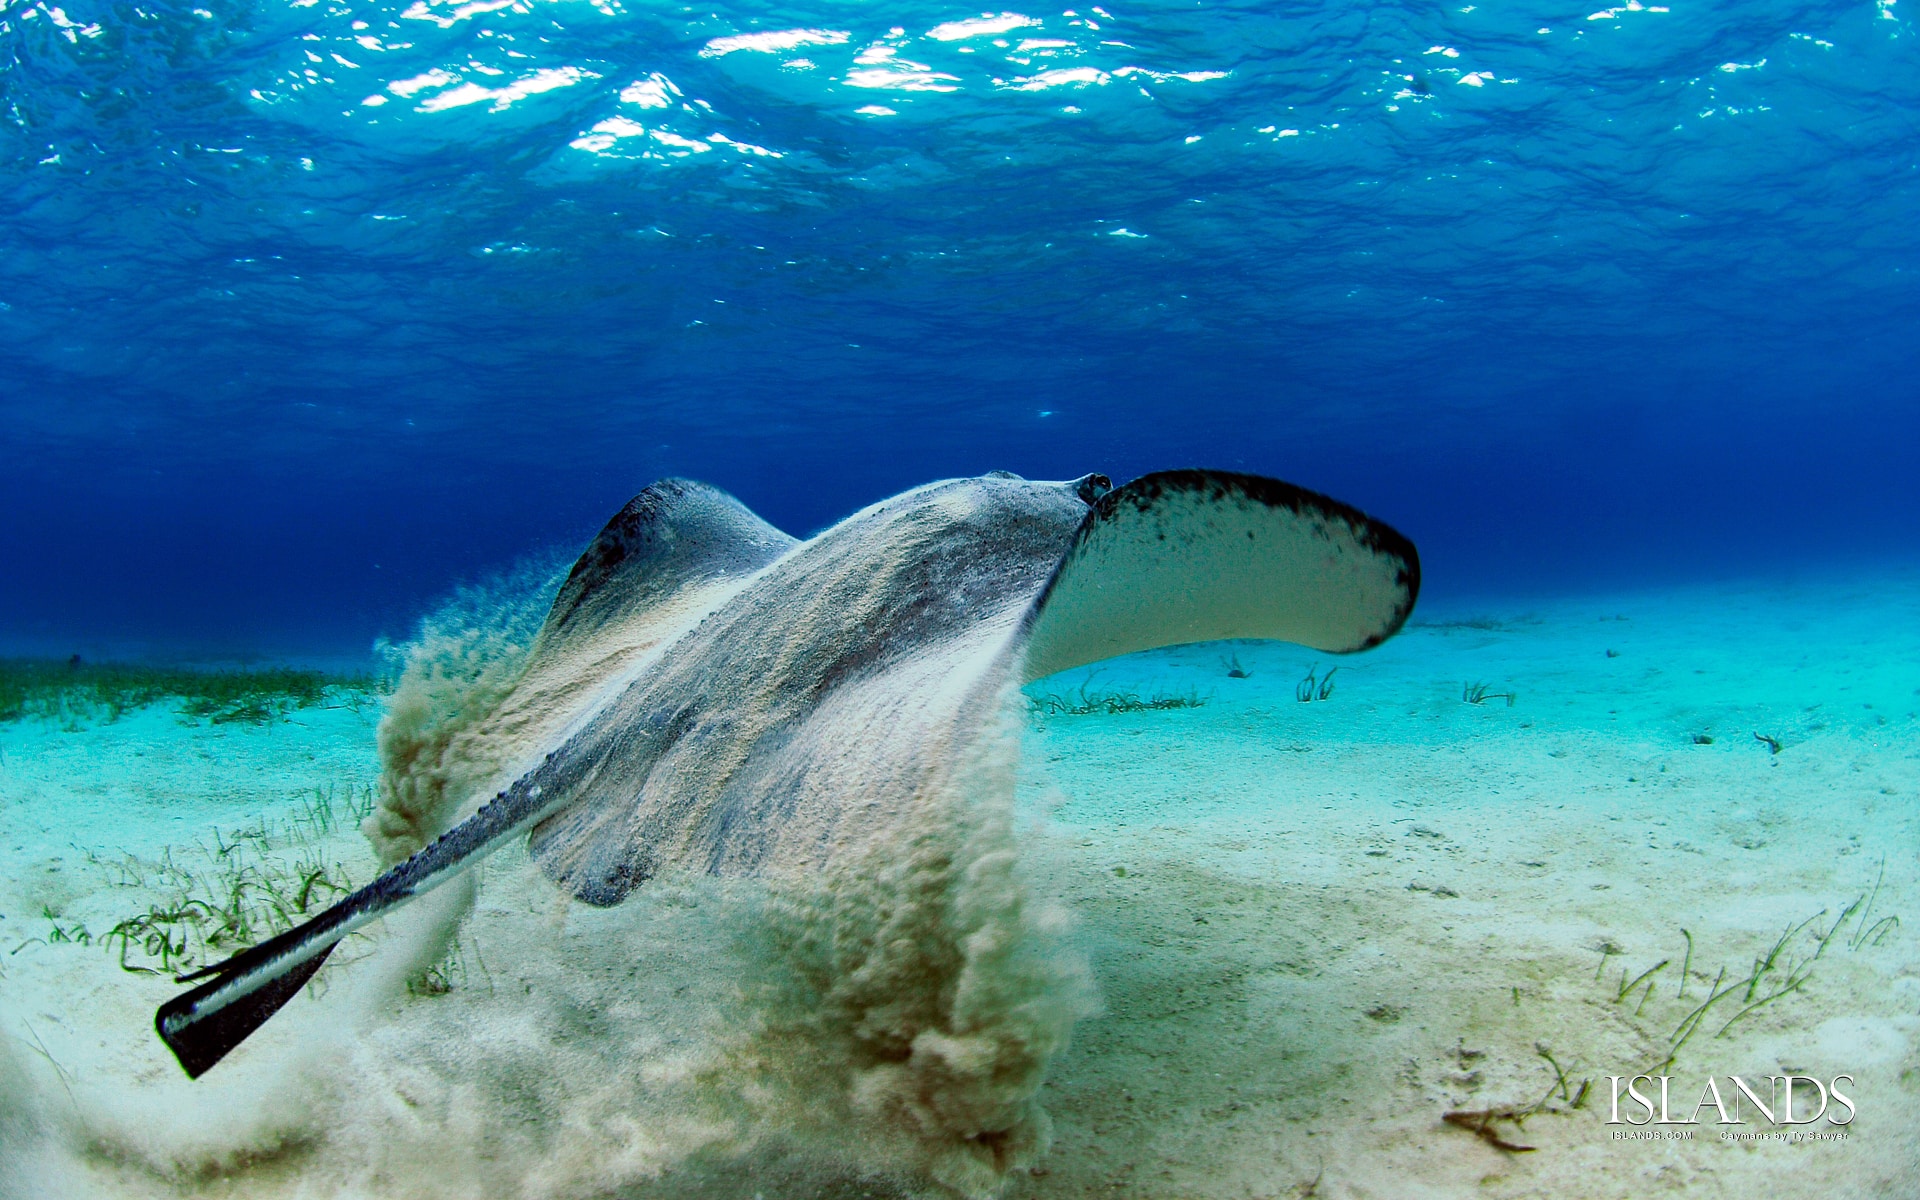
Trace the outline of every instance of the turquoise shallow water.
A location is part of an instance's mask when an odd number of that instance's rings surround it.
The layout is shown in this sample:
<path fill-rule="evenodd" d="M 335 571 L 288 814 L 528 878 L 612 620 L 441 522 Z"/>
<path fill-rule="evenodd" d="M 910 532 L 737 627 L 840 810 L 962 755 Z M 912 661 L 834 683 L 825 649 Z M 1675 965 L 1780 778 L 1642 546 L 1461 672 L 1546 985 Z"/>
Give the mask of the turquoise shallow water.
<path fill-rule="evenodd" d="M 1378 654 L 1342 660 L 1329 696 L 1301 703 L 1296 684 L 1331 661 L 1295 648 L 1224 642 L 1115 660 L 1093 676 L 1088 696 L 1192 697 L 1197 708 L 1026 716 L 1015 828 L 1043 935 L 1078 973 L 1055 980 L 1079 1016 L 1041 1085 L 1051 1148 L 1000 1183 L 1005 1195 L 1242 1196 L 1319 1184 L 1327 1195 L 1490 1195 L 1743 1194 L 1760 1179 L 1895 1197 L 1920 1153 L 1902 1113 L 1911 1093 L 1920 982 L 1905 919 L 1915 903 L 1916 689 L 1910 576 L 1854 575 L 1482 607 L 1416 624 Z M 5 1011 L 13 1032 L 12 1180 L 21 1195 L 919 1195 L 934 1185 L 853 1128 L 820 1129 L 781 1103 L 742 1103 L 738 1061 L 724 1058 L 758 967 L 740 929 L 766 919 L 765 899 L 686 878 L 604 911 L 563 905 L 518 848 L 491 860 L 434 988 L 401 987 L 406 947 L 432 922 L 389 926 L 212 1076 L 188 1086 L 149 1031 L 150 1007 L 177 989 L 163 977 L 125 973 L 114 950 L 48 934 L 107 928 L 166 891 L 150 865 L 169 852 L 184 864 L 255 826 L 261 865 L 305 854 L 363 882 L 373 862 L 347 815 L 346 787 L 374 782 L 373 710 L 332 701 L 270 726 L 185 724 L 165 706 L 72 732 L 34 721 L 5 727 Z M 1851 1075 L 1848 1139 L 1794 1146 L 1719 1141 L 1711 1108 L 1692 1141 L 1625 1145 L 1606 1123 L 1605 1077 L 1653 1068 L 1717 980 L 1749 973 L 1785 933 L 1787 947 L 1756 1000 L 1805 969 L 1806 979 L 1749 1015 L 1724 997 L 1664 1070 L 1696 1098 L 1704 1076 Z M 1534 1151 L 1506 1153 L 1441 1119 L 1445 1112 L 1539 1110 L 1495 1132 Z M 1029 696 L 1079 698 L 1084 670 L 1032 684 Z M 323 835 L 311 829 L 316 789 L 331 789 L 341 818 Z M 1479 681 L 1516 701 L 1461 699 Z M 1651 968 L 1652 993 L 1622 988 Z"/>
<path fill-rule="evenodd" d="M 547 545 L 573 549 L 638 488 L 667 474 L 712 481 L 795 535 L 926 480 L 1004 468 L 1039 479 L 1205 465 L 1277 474 L 1395 520 L 1428 552 L 1432 596 L 1598 587 L 1901 553 L 1920 531 L 1911 469 L 1916 250 L 1915 34 L 1905 2 L 1564 7 L 1163 3 L 982 12 L 933 4 L 678 7 L 644 3 L 233 2 L 145 6 L 35 1 L 0 8 L 0 375 L 0 498 L 14 518 L 0 524 L 0 647 L 38 652 L 359 655 L 378 633 L 398 638 L 444 588 Z"/>

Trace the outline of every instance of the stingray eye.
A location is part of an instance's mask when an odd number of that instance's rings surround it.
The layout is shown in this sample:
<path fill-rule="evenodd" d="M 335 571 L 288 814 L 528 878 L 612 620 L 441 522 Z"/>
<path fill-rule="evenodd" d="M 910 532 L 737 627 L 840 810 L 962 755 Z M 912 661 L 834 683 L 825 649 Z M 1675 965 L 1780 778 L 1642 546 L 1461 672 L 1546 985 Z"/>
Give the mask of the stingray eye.
<path fill-rule="evenodd" d="M 1072 485 L 1076 495 L 1086 503 L 1091 505 L 1112 490 L 1112 480 L 1103 474 L 1091 473 L 1074 481 Z"/>

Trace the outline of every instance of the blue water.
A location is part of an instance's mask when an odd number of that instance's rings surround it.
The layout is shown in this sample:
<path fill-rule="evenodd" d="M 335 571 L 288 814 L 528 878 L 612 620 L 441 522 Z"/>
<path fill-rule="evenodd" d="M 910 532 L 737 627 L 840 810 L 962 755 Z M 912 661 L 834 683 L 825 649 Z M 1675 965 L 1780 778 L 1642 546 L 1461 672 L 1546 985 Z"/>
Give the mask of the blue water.
<path fill-rule="evenodd" d="M 713 481 L 796 535 L 927 478 L 1002 468 L 1049 479 L 1200 464 L 1275 474 L 1338 495 L 1398 525 L 1422 546 L 1429 599 L 1786 571 L 1854 559 L 1910 561 L 1919 531 L 1920 47 L 1910 0 L 1586 6 L 1120 2 L 1097 8 L 802 4 L 681 7 L 600 2 L 4 2 L 0 29 L 0 643 L 13 650 L 361 653 L 448 586 L 545 548 L 575 546 L 652 477 L 676 473 Z"/>

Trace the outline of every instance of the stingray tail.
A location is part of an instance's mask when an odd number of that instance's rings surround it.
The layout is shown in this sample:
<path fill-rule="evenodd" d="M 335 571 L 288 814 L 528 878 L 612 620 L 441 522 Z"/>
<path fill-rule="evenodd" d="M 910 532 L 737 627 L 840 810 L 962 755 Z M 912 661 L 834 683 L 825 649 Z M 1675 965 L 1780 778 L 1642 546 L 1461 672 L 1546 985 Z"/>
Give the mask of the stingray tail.
<path fill-rule="evenodd" d="M 256 951 L 277 950 L 284 953 L 292 947 L 274 945 L 282 940 L 310 933 L 303 926 L 219 964 L 216 978 L 164 1004 L 156 1013 L 155 1027 L 190 1078 L 198 1078 L 269 1019 L 319 969 L 338 941 L 319 942 L 303 959 L 287 964 L 268 957 L 241 962 Z"/>
<path fill-rule="evenodd" d="M 553 757 L 438 840 L 309 921 L 216 964 L 180 977 L 179 982 L 206 981 L 159 1007 L 155 1019 L 156 1030 L 190 1077 L 198 1078 L 254 1032 L 294 996 L 316 972 L 340 940 L 389 911 L 466 870 L 507 837 L 546 815 L 553 803 L 541 801 L 543 794 L 565 796 L 566 788 L 540 786 Z"/>

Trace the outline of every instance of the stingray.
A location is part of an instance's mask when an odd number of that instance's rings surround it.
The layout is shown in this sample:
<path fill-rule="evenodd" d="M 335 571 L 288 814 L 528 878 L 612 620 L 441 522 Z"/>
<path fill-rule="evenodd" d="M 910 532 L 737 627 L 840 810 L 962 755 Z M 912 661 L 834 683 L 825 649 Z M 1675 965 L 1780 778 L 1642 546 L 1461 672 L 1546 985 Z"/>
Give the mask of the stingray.
<path fill-rule="evenodd" d="M 515 834 L 528 834 L 531 859 L 560 887 L 588 905 L 616 905 L 649 878 L 669 869 L 716 875 L 803 878 L 870 841 L 874 831 L 922 820 L 917 800 L 951 776 L 1018 687 L 1056 672 L 1149 648 L 1224 639 L 1279 639 L 1338 654 L 1372 648 L 1402 627 L 1419 591 L 1416 549 L 1397 531 L 1334 499 L 1270 478 L 1208 470 L 1153 472 L 1115 489 L 1100 475 L 1043 483 L 1004 473 L 930 483 L 864 509 L 804 542 L 781 533 L 722 490 L 678 478 L 653 483 L 617 513 L 574 564 L 533 645 L 522 689 L 539 697 L 530 737 L 497 796 L 416 853 L 310 921 L 179 980 L 200 983 L 157 1010 L 156 1030 L 192 1078 L 205 1073 L 284 1005 L 346 935 L 464 871 Z"/>

